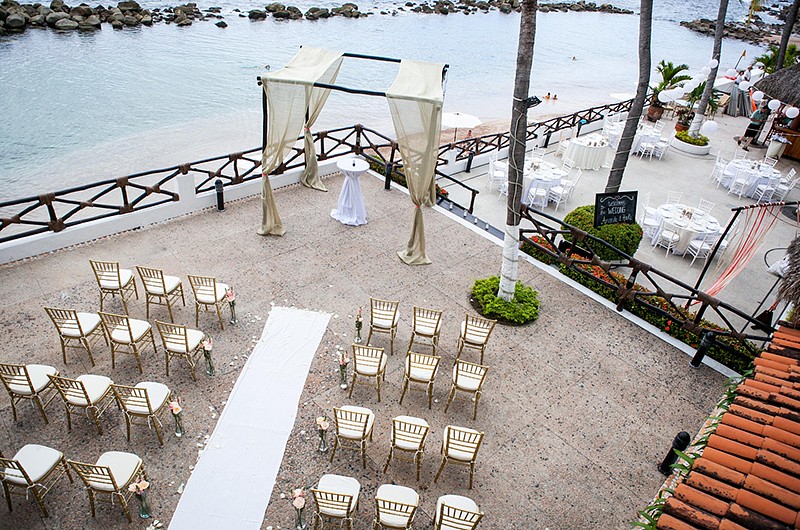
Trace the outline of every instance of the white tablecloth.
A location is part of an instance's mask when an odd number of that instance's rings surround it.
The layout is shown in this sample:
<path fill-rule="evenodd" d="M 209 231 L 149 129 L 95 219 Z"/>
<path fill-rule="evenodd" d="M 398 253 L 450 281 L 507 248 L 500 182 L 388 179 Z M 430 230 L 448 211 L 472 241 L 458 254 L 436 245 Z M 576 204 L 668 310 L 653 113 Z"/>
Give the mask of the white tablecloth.
<path fill-rule="evenodd" d="M 574 160 L 576 168 L 596 170 L 601 168 L 602 164 L 605 163 L 607 142 L 600 134 L 593 133 L 586 136 L 572 139 L 569 144 L 564 153 L 564 158 Z"/>
<path fill-rule="evenodd" d="M 551 188 L 561 184 L 561 179 L 568 174 L 556 166 L 547 162 L 533 161 L 530 163 L 526 163 L 523 179 L 523 195 L 521 201 L 524 205 L 529 205 L 529 193 L 531 188 L 537 187 L 549 190 Z"/>
<path fill-rule="evenodd" d="M 337 208 L 331 211 L 331 217 L 345 224 L 355 226 L 362 225 L 367 223 L 365 202 L 361 191 L 359 177 L 365 173 L 369 168 L 369 164 L 364 160 L 355 158 L 348 158 L 338 162 L 337 167 L 345 176 L 345 180 L 339 198 Z"/>
<path fill-rule="evenodd" d="M 668 221 L 676 225 L 680 239 L 673 249 L 673 254 L 683 254 L 691 241 L 705 236 L 719 233 L 721 228 L 717 219 L 695 208 L 681 204 L 665 204 L 657 207 L 655 217 L 659 224 L 659 228 L 651 242 L 653 245 L 664 226 L 664 222 Z"/>
<path fill-rule="evenodd" d="M 744 194 L 749 197 L 754 197 L 757 187 L 763 184 L 767 184 L 771 177 L 776 177 L 781 175 L 780 171 L 762 165 L 757 161 L 746 159 L 740 159 L 729 162 L 724 169 L 723 174 L 722 185 L 729 189 L 735 180 L 738 170 L 743 169 L 747 176 L 748 180 L 747 188 Z"/>

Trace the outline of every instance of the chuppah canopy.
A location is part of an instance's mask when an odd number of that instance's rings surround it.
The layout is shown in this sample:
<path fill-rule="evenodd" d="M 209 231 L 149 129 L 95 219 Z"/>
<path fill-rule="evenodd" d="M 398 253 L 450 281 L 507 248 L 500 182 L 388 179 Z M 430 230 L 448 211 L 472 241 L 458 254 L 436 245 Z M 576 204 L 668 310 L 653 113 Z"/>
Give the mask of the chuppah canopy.
<path fill-rule="evenodd" d="M 260 235 L 283 235 L 285 231 L 280 220 L 268 176 L 281 165 L 305 125 L 305 142 L 306 168 L 301 181 L 305 186 L 325 190 L 317 176 L 316 158 L 309 129 L 319 114 L 331 89 L 353 93 L 387 97 L 410 194 L 416 208 L 411 237 L 406 250 L 397 253 L 406 264 L 425 264 L 430 262 L 425 253 L 425 240 L 420 207 L 435 204 L 435 184 L 434 179 L 443 101 L 443 83 L 447 65 L 335 52 L 304 46 L 285 68 L 259 78 L 264 88 L 265 133 L 262 160 L 262 224 L 259 230 Z M 340 87 L 332 84 L 338 74 L 343 56 L 400 63 L 400 69 L 394 83 L 386 93 Z"/>

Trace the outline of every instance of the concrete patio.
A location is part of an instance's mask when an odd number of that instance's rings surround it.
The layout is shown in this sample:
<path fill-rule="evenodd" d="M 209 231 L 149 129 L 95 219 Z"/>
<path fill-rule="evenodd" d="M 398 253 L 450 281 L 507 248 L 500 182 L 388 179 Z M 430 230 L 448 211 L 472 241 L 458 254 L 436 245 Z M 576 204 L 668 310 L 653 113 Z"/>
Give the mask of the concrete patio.
<path fill-rule="evenodd" d="M 486 514 L 479 528 L 623 528 L 652 497 L 664 478 L 656 469 L 678 431 L 696 432 L 721 394 L 724 378 L 707 367 L 690 368 L 687 355 L 532 265 L 521 262 L 520 279 L 538 290 L 542 314 L 535 323 L 521 327 L 498 326 L 492 335 L 484 363 L 490 367 L 476 422 L 471 419 L 471 402 L 460 400 L 443 413 L 460 322 L 471 309 L 468 293 L 474 279 L 499 273 L 500 247 L 440 210 L 424 210 L 430 266 L 406 267 L 396 256 L 409 236 L 413 207 L 402 190 L 383 191 L 380 178 L 362 178 L 370 224 L 353 229 L 330 219 L 343 179 L 338 176 L 326 179 L 328 194 L 297 187 L 278 190 L 275 197 L 288 233 L 282 238 L 257 236 L 261 202 L 255 197 L 229 203 L 223 214 L 211 210 L 1 267 L 0 322 L 4 331 L 3 362 L 51 364 L 69 377 L 89 373 L 106 374 L 122 385 L 148 380 L 165 382 L 184 398 L 186 437 L 167 436 L 163 449 L 147 427 L 135 428 L 128 444 L 121 415 L 113 406 L 101 419 L 106 433 L 100 437 L 86 417 L 76 417 L 70 434 L 58 399 L 48 408 L 49 426 L 27 402 L 20 407 L 20 422 L 13 422 L 7 396 L 0 397 L 0 448 L 7 457 L 29 442 L 61 449 L 68 459 L 94 462 L 104 450 L 133 451 L 142 457 L 152 481 L 149 497 L 155 517 L 167 525 L 204 441 L 212 431 L 232 387 L 273 305 L 302 307 L 334 315 L 311 366 L 274 491 L 261 491 L 254 484 L 253 495 L 271 496 L 262 528 L 291 528 L 294 510 L 280 494 L 300 485 L 315 484 L 322 474 L 335 473 L 357 477 L 363 488 L 355 528 L 371 528 L 377 486 L 391 482 L 412 487 L 422 495 L 415 528 L 429 526 L 438 496 L 452 493 L 471 496 Z M 145 374 L 140 375 L 132 358 L 125 356 L 112 370 L 107 346 L 96 348 L 97 367 L 91 368 L 86 355 L 72 353 L 63 365 L 55 331 L 42 307 L 49 306 L 98 311 L 98 292 L 88 259 L 117 260 L 124 266 L 150 265 L 182 278 L 188 291 L 187 274 L 210 274 L 236 287 L 239 324 L 221 331 L 213 315 L 201 315 L 200 328 L 213 337 L 217 375 L 192 381 L 187 368 L 178 362 L 165 378 L 163 352 L 144 355 Z M 353 316 L 360 305 L 368 309 L 370 296 L 401 301 L 396 353 L 389 359 L 382 401 L 366 386 L 357 386 L 350 400 L 339 387 L 335 347 L 349 348 L 354 331 Z M 1 528 L 145 528 L 149 521 L 126 522 L 119 506 L 102 505 L 92 520 L 86 495 L 77 483 L 64 480 L 44 499 L 52 517 L 44 520 L 34 502 L 14 497 L 14 512 L 0 517 Z M 413 305 L 443 309 L 442 365 L 435 384 L 433 410 L 417 389 L 399 405 L 404 347 L 409 341 Z M 333 463 L 316 451 L 315 418 L 342 404 L 366 405 L 376 413 L 374 441 L 369 444 L 366 471 L 353 451 L 338 451 Z M 412 465 L 395 459 L 386 474 L 381 473 L 389 446 L 390 418 L 402 414 L 424 417 L 431 425 L 420 483 L 416 482 Z M 437 484 L 433 483 L 444 426 L 450 424 L 475 428 L 487 433 L 476 465 L 474 489 L 467 490 L 468 472 L 459 466 L 448 466 Z M 187 292 L 187 307 L 178 307 L 175 321 L 194 326 L 193 299 Z M 131 316 L 145 318 L 143 299 L 131 305 Z M 149 319 L 166 318 L 166 310 L 158 308 Z M 113 300 L 106 309 L 121 312 L 121 304 Z M 372 343 L 389 347 L 384 335 Z"/>

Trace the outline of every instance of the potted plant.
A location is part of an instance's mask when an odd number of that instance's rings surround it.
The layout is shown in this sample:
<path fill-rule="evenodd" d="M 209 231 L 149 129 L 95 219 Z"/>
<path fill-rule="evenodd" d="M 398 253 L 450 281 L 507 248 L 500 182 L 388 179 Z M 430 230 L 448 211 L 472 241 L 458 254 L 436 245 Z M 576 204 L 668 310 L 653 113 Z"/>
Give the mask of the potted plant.
<path fill-rule="evenodd" d="M 677 118 L 675 129 L 678 132 L 688 131 L 695 116 L 694 105 L 700 100 L 705 89 L 705 82 L 702 82 L 690 92 L 686 93 L 683 98 L 688 105 L 679 108 L 676 112 Z M 717 111 L 719 106 L 719 99 L 720 91 L 713 89 L 711 98 L 709 99 L 708 108 L 712 113 Z"/>
<path fill-rule="evenodd" d="M 652 95 L 650 105 L 648 109 L 647 116 L 648 120 L 654 122 L 661 118 L 664 111 L 664 106 L 663 102 L 659 100 L 659 95 L 662 91 L 674 88 L 680 83 L 691 79 L 691 76 L 680 73 L 689 70 L 688 64 L 681 64 L 676 67 L 673 63 L 662 60 L 658 65 L 656 70 L 661 76 L 661 81 L 657 84 L 651 85 Z"/>

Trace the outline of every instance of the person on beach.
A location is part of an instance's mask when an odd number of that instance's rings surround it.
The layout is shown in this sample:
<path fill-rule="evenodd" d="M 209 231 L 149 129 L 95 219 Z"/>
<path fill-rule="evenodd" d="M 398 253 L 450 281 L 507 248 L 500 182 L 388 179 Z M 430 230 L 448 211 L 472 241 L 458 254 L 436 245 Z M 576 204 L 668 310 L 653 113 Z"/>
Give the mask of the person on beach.
<path fill-rule="evenodd" d="M 557 101 L 557 94 L 554 94 L 552 99 L 555 101 L 556 99 Z"/>
<path fill-rule="evenodd" d="M 551 95 L 549 91 L 544 97 L 545 100 L 549 100 L 551 99 Z"/>
<path fill-rule="evenodd" d="M 750 116 L 750 122 L 741 138 L 736 142 L 740 144 L 743 150 L 747 151 L 750 144 L 754 141 L 767 117 L 766 105 L 762 103 Z"/>

